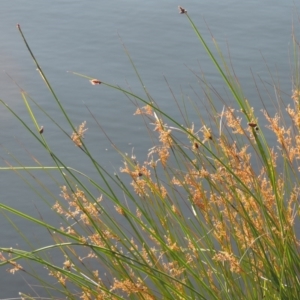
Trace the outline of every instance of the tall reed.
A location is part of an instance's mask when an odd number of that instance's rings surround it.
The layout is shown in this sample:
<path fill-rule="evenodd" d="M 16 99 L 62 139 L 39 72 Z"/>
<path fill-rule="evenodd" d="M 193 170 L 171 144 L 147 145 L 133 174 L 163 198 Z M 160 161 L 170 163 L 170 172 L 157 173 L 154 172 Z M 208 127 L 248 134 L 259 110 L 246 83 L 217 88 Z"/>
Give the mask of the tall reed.
<path fill-rule="evenodd" d="M 2 267 L 9 266 L 10 273 L 23 272 L 36 278 L 51 295 L 65 296 L 69 299 L 272 299 L 300 299 L 300 288 L 299 231 L 299 200 L 300 94 L 299 69 L 295 67 L 293 87 L 290 104 L 279 107 L 279 111 L 273 116 L 263 109 L 267 129 L 261 126 L 256 112 L 243 94 L 243 90 L 233 72 L 224 59 L 220 48 L 215 44 L 220 57 L 215 56 L 185 9 L 179 6 L 179 12 L 187 19 L 235 100 L 238 107 L 230 107 L 223 98 L 223 110 L 216 111 L 211 91 L 205 94 L 209 123 L 199 111 L 198 117 L 203 126 L 196 128 L 186 117 L 184 125 L 159 108 L 145 88 L 145 99 L 130 91 L 85 75 L 74 73 L 102 89 L 108 88 L 117 90 L 137 103 L 136 115 L 140 115 L 153 129 L 152 138 L 155 144 L 145 155 L 145 159 L 140 161 L 133 155 L 126 155 L 116 148 L 124 161 L 118 174 L 109 174 L 92 154 L 83 137 L 89 134 L 84 120 L 79 124 L 73 124 L 71 120 L 31 50 L 19 25 L 18 29 L 31 56 L 41 76 L 69 125 L 69 129 L 64 128 L 55 121 L 53 117 L 26 94 L 22 92 L 22 98 L 35 127 L 35 131 L 1 99 L 2 104 L 27 130 L 49 155 L 53 162 L 52 166 L 10 166 L 1 169 L 3 173 L 13 170 L 20 174 L 20 170 L 27 171 L 25 178 L 34 170 L 48 174 L 54 169 L 57 174 L 52 177 L 61 193 L 59 198 L 40 183 L 42 190 L 53 198 L 53 213 L 61 218 L 64 225 L 57 227 L 23 213 L 0 202 L 1 212 L 7 211 L 47 229 L 53 240 L 52 244 L 39 248 L 31 244 L 32 250 L 28 251 L 12 248 L 1 248 L 0 258 Z M 65 164 L 60 153 L 53 152 L 33 111 L 33 106 L 52 121 L 80 151 L 78 158 L 84 157 L 90 161 L 98 177 L 92 176 Z M 24 267 L 23 263 L 43 266 L 56 282 L 39 277 L 34 268 Z M 276 144 L 269 144 L 264 134 L 269 129 L 276 137 Z M 297 53 L 300 48 L 295 39 L 295 66 L 299 65 Z M 204 91 L 211 86 L 202 78 Z M 61 259 L 59 264 L 52 257 L 52 252 Z M 30 299 L 34 296 L 21 294 L 23 298 Z M 140 81 L 144 85 L 133 63 L 130 59 Z M 282 118 L 285 109 L 289 120 Z M 37 188 L 32 189 L 43 199 Z M 101 126 L 91 112 L 91 118 Z M 289 128 L 286 121 L 292 124 Z"/>

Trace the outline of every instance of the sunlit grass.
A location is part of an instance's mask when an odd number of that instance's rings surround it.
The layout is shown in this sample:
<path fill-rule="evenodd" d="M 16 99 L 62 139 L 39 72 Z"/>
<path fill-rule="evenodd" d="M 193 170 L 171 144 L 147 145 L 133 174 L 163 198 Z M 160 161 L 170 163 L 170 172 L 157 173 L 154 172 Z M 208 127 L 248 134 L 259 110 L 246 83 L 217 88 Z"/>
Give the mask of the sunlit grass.
<path fill-rule="evenodd" d="M 109 174 L 92 155 L 84 137 L 89 134 L 85 120 L 80 124 L 73 124 L 26 41 L 20 26 L 18 28 L 41 76 L 69 125 L 69 130 L 60 126 L 48 113 L 38 106 L 40 113 L 48 117 L 66 136 L 67 140 L 82 151 L 76 153 L 78 160 L 88 157 L 93 167 L 92 176 L 65 164 L 60 157 L 61 153 L 53 152 L 32 108 L 37 105 L 22 91 L 22 98 L 34 125 L 35 131 L 4 102 L 0 101 L 40 144 L 53 160 L 53 166 L 23 166 L 12 156 L 13 163 L 1 168 L 2 173 L 14 170 L 19 177 L 24 170 L 29 174 L 33 171 L 45 172 L 57 182 L 58 197 L 47 190 L 53 199 L 52 213 L 60 217 L 63 225 L 54 226 L 1 203 L 0 207 L 3 212 L 9 212 L 45 228 L 54 242 L 41 248 L 31 245 L 32 251 L 1 247 L 0 264 L 11 273 L 24 272 L 38 279 L 34 270 L 23 267 L 22 262 L 26 261 L 43 266 L 57 283 L 52 285 L 44 277 L 40 282 L 50 295 L 54 290 L 69 299 L 289 299 L 300 299 L 300 275 L 299 244 L 296 229 L 299 224 L 299 200 L 300 118 L 298 68 L 295 68 L 293 90 L 289 106 L 279 108 L 286 111 L 292 126 L 287 128 L 282 111 L 272 116 L 267 111 L 263 111 L 267 128 L 261 127 L 257 113 L 243 96 L 242 89 L 237 79 L 232 73 L 216 43 L 221 63 L 208 47 L 201 34 L 186 11 L 180 7 L 180 13 L 188 20 L 238 106 L 231 107 L 222 99 L 223 107 L 221 111 L 216 111 L 212 90 L 205 94 L 206 107 L 209 117 L 209 121 L 198 111 L 201 125 L 198 129 L 182 111 L 183 120 L 176 120 L 166 112 L 161 110 L 145 89 L 145 99 L 132 92 L 83 74 L 73 73 L 101 89 L 109 88 L 117 90 L 137 103 L 136 114 L 153 130 L 151 138 L 155 143 L 141 160 L 116 148 L 125 162 L 116 174 Z M 274 134 L 277 140 L 276 144 L 270 144 L 264 136 L 265 132 Z M 202 82 L 204 90 L 210 87 L 204 78 Z M 34 193 L 41 197 L 40 191 L 31 186 Z M 91 121 L 96 121 L 102 131 L 101 126 L 91 112 Z M 139 79 L 144 86 L 132 60 L 129 56 Z M 296 54 L 299 45 L 294 41 Z M 299 59 L 295 53 L 295 66 Z M 58 262 L 52 258 L 53 251 Z M 47 188 L 40 183 L 42 190 Z M 21 297 L 32 299 L 29 295 Z"/>

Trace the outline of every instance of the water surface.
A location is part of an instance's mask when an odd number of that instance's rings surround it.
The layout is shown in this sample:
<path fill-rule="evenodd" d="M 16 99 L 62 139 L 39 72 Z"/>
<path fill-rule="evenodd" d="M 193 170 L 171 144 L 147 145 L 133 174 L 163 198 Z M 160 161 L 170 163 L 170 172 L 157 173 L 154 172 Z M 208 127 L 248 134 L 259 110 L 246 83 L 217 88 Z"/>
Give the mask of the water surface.
<path fill-rule="evenodd" d="M 130 154 L 133 148 L 139 160 L 144 161 L 150 143 L 141 119 L 133 116 L 135 109 L 122 93 L 100 86 L 92 87 L 87 80 L 67 72 L 74 71 L 131 89 L 144 97 L 143 90 L 125 53 L 122 43 L 126 46 L 148 90 L 157 103 L 171 115 L 180 118 L 167 84 L 178 98 L 185 97 L 201 103 L 195 96 L 191 86 L 202 96 L 197 78 L 193 73 L 203 71 L 209 82 L 226 94 L 224 86 L 215 69 L 191 28 L 186 17 L 177 13 L 178 4 L 183 5 L 209 44 L 213 46 L 211 35 L 217 40 L 226 57 L 230 58 L 247 98 L 258 111 L 261 107 L 253 81 L 252 74 L 271 83 L 267 67 L 279 78 L 281 89 L 287 94 L 286 101 L 290 101 L 289 97 L 292 87 L 291 81 L 292 33 L 293 19 L 298 6 L 292 1 L 273 0 L 244 2 L 235 0 L 221 1 L 186 1 L 182 4 L 172 1 L 144 3 L 137 1 L 79 1 L 55 0 L 50 2 L 34 0 L 28 1 L 15 0 L 1 2 L 0 35 L 0 98 L 6 102 L 26 120 L 30 121 L 15 81 L 63 126 L 69 129 L 53 98 L 45 86 L 16 28 L 16 23 L 20 24 L 30 46 L 56 92 L 75 124 L 91 119 L 87 106 L 119 148 Z M 45 164 L 52 162 L 38 144 L 31 139 L 24 129 L 2 106 L 0 112 L 0 156 L 15 164 L 7 154 L 8 150 L 25 165 L 32 164 L 32 159 L 25 149 Z M 38 217 L 42 215 L 45 220 L 54 222 L 48 206 L 40 200 L 16 173 L 1 173 L 0 190 L 0 201 Z M 86 139 L 98 160 L 111 172 L 119 169 L 121 160 L 94 122 L 88 121 L 89 132 Z M 77 156 L 68 154 L 74 152 L 74 146 L 66 142 L 64 137 L 43 115 L 38 121 L 45 126 L 45 136 L 50 143 L 53 151 L 57 152 L 70 165 L 88 173 L 90 165 L 85 161 L 78 161 Z M 8 276 L 4 269 L 0 269 L 0 298 L 17 297 L 19 291 L 30 292 L 39 290 L 25 282 L 20 275 Z M 27 246 L 5 218 L 0 218 L 0 236 L 1 246 Z M 43 230 L 25 221 L 16 220 L 18 226 L 40 245 L 47 243 Z M 58 195 L 57 186 L 42 177 L 51 190 Z M 272 110 L 270 99 L 262 92 L 266 104 Z M 191 118 L 198 122 L 191 109 Z M 295 31 L 299 27 L 295 20 Z M 6 165 L 3 159 L 1 165 Z"/>

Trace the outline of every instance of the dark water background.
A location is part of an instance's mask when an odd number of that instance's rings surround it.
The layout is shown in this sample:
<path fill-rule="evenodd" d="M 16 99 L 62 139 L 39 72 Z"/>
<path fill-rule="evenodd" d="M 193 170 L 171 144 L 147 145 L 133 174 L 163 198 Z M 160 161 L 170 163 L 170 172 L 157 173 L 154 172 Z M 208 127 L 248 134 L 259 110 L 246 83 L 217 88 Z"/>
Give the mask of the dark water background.
<path fill-rule="evenodd" d="M 252 75 L 263 78 L 273 90 L 267 65 L 280 83 L 280 87 L 286 95 L 286 101 L 290 101 L 289 95 L 292 89 L 292 29 L 299 37 L 298 1 L 267 0 L 241 1 L 236 0 L 220 1 L 191 0 L 180 3 L 172 1 L 111 1 L 67 1 L 10 0 L 0 2 L 0 98 L 4 101 L 26 120 L 30 120 L 15 82 L 33 98 L 63 126 L 67 126 L 52 97 L 42 81 L 15 25 L 20 24 L 30 46 L 58 96 L 75 124 L 92 119 L 84 105 L 87 105 L 110 137 L 122 151 L 131 153 L 133 146 L 136 156 L 142 160 L 146 157 L 149 140 L 140 118 L 133 116 L 135 109 L 124 95 L 111 89 L 91 86 L 87 80 L 66 72 L 71 70 L 128 88 L 143 96 L 143 91 L 124 51 L 120 37 L 126 46 L 149 92 L 161 107 L 174 117 L 180 117 L 165 79 L 179 99 L 183 96 L 198 102 L 191 86 L 201 94 L 197 79 L 191 70 L 205 73 L 207 81 L 222 91 L 224 85 L 191 28 L 186 17 L 178 14 L 177 5 L 183 5 L 211 47 L 213 45 L 210 30 L 227 58 L 229 49 L 231 60 L 246 97 L 257 111 L 260 106 Z M 24 129 L 4 107 L 0 107 L 0 148 L 1 166 L 5 166 L 5 159 L 16 165 L 7 152 L 15 156 L 25 165 L 33 165 L 32 160 L 26 149 L 44 164 L 52 163 L 40 146 L 31 139 Z M 37 217 L 41 214 L 46 221 L 53 222 L 49 207 L 42 202 L 14 172 L 2 172 L 0 183 L 0 201 Z M 109 143 L 94 122 L 88 122 L 89 133 L 86 139 L 97 159 L 111 172 L 120 169 L 121 157 L 113 151 Z M 46 139 L 50 141 L 52 150 L 59 153 L 68 164 L 88 173 L 89 165 L 86 161 L 79 161 L 76 155 L 70 155 L 75 146 L 65 142 L 65 138 L 43 115 L 39 114 L 39 123 L 44 125 Z M 17 297 L 19 291 L 30 291 L 30 285 L 24 281 L 20 275 L 9 276 L 4 269 L 0 269 L 0 298 Z M 24 244 L 3 214 L 0 220 L 0 247 L 20 247 Z M 13 219 L 17 226 L 39 244 L 45 243 L 44 231 L 29 223 L 19 219 Z M 43 180 L 55 194 L 59 194 L 57 187 L 45 176 L 32 172 Z M 272 111 L 271 101 L 262 89 L 265 105 Z"/>

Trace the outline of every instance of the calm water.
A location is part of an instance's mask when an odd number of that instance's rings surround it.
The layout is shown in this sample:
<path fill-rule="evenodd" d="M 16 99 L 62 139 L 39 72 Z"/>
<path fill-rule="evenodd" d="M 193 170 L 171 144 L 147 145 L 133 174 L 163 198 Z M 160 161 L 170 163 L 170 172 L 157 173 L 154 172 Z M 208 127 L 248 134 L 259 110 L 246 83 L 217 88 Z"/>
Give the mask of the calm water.
<path fill-rule="evenodd" d="M 174 93 L 180 99 L 182 93 L 196 101 L 191 86 L 201 94 L 196 78 L 189 69 L 205 72 L 208 81 L 221 90 L 223 85 L 185 17 L 177 13 L 178 3 L 184 6 L 210 45 L 212 44 L 208 26 L 226 55 L 228 45 L 234 68 L 244 89 L 245 95 L 256 109 L 261 109 L 250 72 L 271 83 L 266 64 L 278 75 L 282 90 L 289 94 L 291 90 L 291 66 L 289 61 L 292 57 L 291 32 L 294 18 L 296 31 L 299 27 L 297 11 L 299 4 L 291 0 L 240 1 L 236 0 L 220 1 L 188 0 L 181 3 L 171 1 L 144 3 L 140 1 L 98 1 L 61 0 L 45 1 L 35 0 L 27 1 L 15 0 L 11 1 L 1 1 L 0 36 L 0 97 L 28 121 L 29 118 L 14 80 L 46 110 L 56 116 L 57 121 L 65 125 L 63 118 L 38 73 L 16 28 L 16 23 L 20 24 L 32 49 L 58 96 L 76 124 L 92 119 L 84 105 L 88 106 L 117 146 L 124 151 L 130 152 L 133 147 L 138 159 L 144 160 L 149 145 L 141 119 L 133 116 L 134 108 L 122 94 L 103 87 L 92 87 L 85 79 L 69 74 L 69 70 L 81 73 L 115 84 L 131 88 L 142 96 L 142 89 L 124 52 L 120 38 L 124 42 L 153 98 L 174 117 L 179 116 L 163 76 L 165 76 Z M 7 154 L 8 150 L 25 165 L 33 163 L 26 149 L 45 164 L 50 161 L 38 145 L 30 141 L 26 132 L 4 108 L 0 106 L 0 156 L 3 160 L 1 165 L 5 165 L 5 159 L 16 165 Z M 55 222 L 49 213 L 50 209 L 42 202 L 15 173 L 2 173 L 0 184 L 0 201 L 38 217 L 40 213 L 46 221 Z M 121 158 L 112 151 L 109 143 L 91 121 L 86 139 L 96 156 L 109 171 L 119 170 Z M 75 148 L 65 142 L 60 132 L 41 115 L 39 122 L 45 126 L 45 136 L 50 143 L 53 151 L 58 151 L 68 164 L 84 171 L 88 170 L 89 165 L 67 154 Z M 0 269 L 0 298 L 17 297 L 19 291 L 30 291 L 30 285 L 25 283 L 20 275 L 8 276 L 5 270 Z M 25 245 L 5 217 L 0 219 L 0 244 L 4 247 Z M 25 221 L 16 220 L 17 225 L 40 245 L 46 244 L 42 231 Z M 49 183 L 49 189 L 58 195 L 57 187 Z M 265 97 L 266 105 L 271 100 Z"/>

